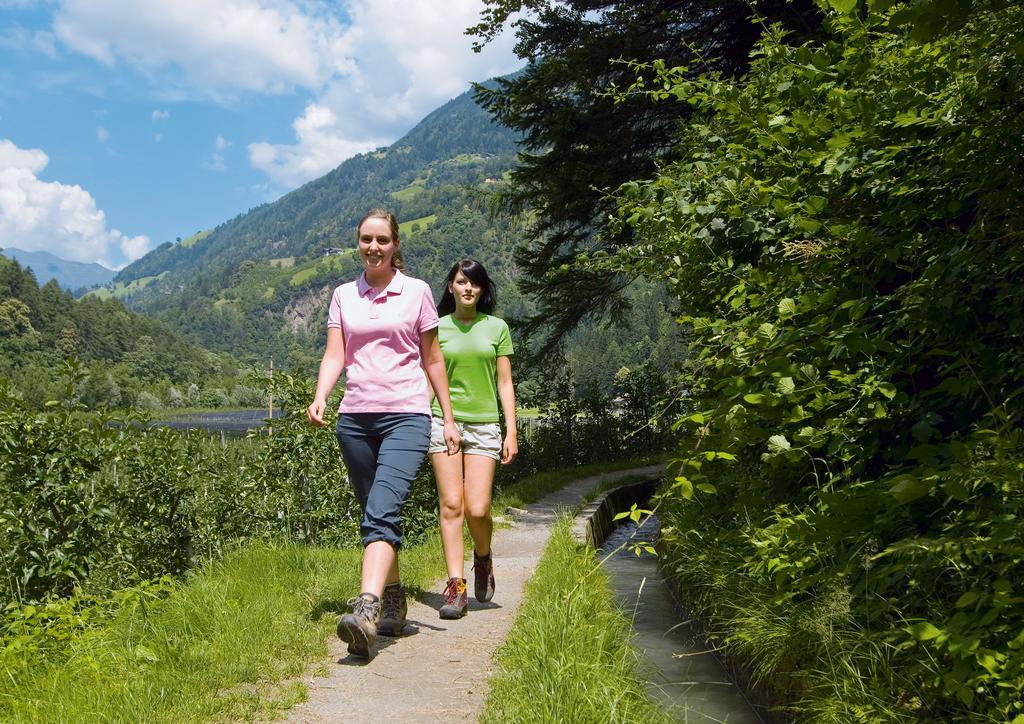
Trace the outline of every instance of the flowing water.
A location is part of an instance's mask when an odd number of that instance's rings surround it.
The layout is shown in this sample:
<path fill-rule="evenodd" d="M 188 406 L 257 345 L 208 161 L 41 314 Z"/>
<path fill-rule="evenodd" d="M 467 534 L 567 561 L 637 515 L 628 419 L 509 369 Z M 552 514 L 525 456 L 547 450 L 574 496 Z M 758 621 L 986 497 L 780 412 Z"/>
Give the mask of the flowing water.
<path fill-rule="evenodd" d="M 630 522 L 617 528 L 608 538 L 599 551 L 600 559 L 627 543 L 604 561 L 603 566 L 609 576 L 616 599 L 632 622 L 635 648 L 642 654 L 651 697 L 671 712 L 674 718 L 691 723 L 724 722 L 742 724 L 763 722 L 757 710 L 749 703 L 715 656 L 707 650 L 707 643 L 696 637 L 685 623 L 680 623 L 671 594 L 659 571 L 656 556 L 646 551 L 637 556 L 630 543 L 644 542 L 652 545 L 657 538 L 659 527 L 657 517 L 651 517 L 639 530 L 636 523 Z"/>

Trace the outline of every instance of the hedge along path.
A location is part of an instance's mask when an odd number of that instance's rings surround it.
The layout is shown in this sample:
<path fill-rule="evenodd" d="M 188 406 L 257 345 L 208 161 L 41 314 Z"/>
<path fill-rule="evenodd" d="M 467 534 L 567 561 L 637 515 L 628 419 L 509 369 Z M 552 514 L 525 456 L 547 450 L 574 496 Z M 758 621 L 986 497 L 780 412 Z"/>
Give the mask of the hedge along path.
<path fill-rule="evenodd" d="M 349 656 L 345 644 L 333 636 L 327 641 L 331 657 L 335 662 L 326 678 L 307 675 L 308 700 L 289 711 L 289 722 L 326 722 L 437 721 L 443 717 L 476 720 L 482 711 L 494 665 L 491 657 L 512 626 L 525 586 L 540 559 L 559 511 L 575 508 L 598 484 L 636 475 L 657 476 L 665 470 L 663 463 L 602 474 L 578 480 L 528 506 L 523 514 L 517 514 L 512 527 L 495 530 L 492 546 L 494 552 L 496 591 L 493 601 L 481 605 L 472 595 L 471 571 L 467 568 L 470 601 L 468 615 L 452 622 L 439 619 L 443 579 L 419 601 L 409 600 L 408 619 L 404 635 L 398 638 L 378 637 L 373 658 L 368 661 Z"/>

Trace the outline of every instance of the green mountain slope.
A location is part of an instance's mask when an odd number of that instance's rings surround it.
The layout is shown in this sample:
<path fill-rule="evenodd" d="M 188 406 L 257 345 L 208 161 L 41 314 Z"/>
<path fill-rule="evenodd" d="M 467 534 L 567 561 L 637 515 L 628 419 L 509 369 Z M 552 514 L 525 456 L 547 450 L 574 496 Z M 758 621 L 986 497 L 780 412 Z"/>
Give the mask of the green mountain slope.
<path fill-rule="evenodd" d="M 521 311 L 525 303 L 514 288 L 511 251 L 520 236 L 514 221 L 491 218 L 487 212 L 486 196 L 514 164 L 515 138 L 507 129 L 495 126 L 467 92 L 434 111 L 391 147 L 351 158 L 329 173 L 272 202 L 176 244 L 165 244 L 121 271 L 112 284 L 96 293 L 117 296 L 132 308 L 164 321 L 193 341 L 211 349 L 227 351 L 246 361 L 264 361 L 269 357 L 301 366 L 311 364 L 320 345 L 329 291 L 341 281 L 354 277 L 361 267 L 353 253 L 355 223 L 370 207 L 383 206 L 394 211 L 402 223 L 403 250 L 411 274 L 428 280 L 439 294 L 444 273 L 455 259 L 468 254 L 484 260 L 498 280 L 506 314 Z M 325 256 L 325 249 L 342 250 Z"/>

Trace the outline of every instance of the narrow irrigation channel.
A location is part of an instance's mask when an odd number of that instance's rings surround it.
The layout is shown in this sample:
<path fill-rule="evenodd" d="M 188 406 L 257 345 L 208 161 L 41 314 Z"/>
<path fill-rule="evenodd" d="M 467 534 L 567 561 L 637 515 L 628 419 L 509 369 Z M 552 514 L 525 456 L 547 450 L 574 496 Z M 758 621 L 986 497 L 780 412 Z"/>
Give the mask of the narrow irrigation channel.
<path fill-rule="evenodd" d="M 669 711 L 673 717 L 691 724 L 698 722 L 727 722 L 739 724 L 759 724 L 768 720 L 746 698 L 743 691 L 733 682 L 724 666 L 708 649 L 708 644 L 685 622 L 680 620 L 671 590 L 662 576 L 656 555 L 643 551 L 637 556 L 635 544 L 655 544 L 659 534 L 659 522 L 654 515 L 640 525 L 631 521 L 617 526 L 612 520 L 616 512 L 628 509 L 634 501 L 642 508 L 653 489 L 653 483 L 629 486 L 613 491 L 586 507 L 581 516 L 588 542 L 597 546 L 617 601 L 631 621 L 635 638 L 633 643 L 642 656 L 651 697 Z"/>

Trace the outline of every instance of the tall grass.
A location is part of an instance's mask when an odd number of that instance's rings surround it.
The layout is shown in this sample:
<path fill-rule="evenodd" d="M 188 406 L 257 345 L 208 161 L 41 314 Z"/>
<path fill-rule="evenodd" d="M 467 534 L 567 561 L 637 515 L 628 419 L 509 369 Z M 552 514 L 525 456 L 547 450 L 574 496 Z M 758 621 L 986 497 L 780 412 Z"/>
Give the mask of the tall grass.
<path fill-rule="evenodd" d="M 526 597 L 507 640 L 495 655 L 500 671 L 494 676 L 481 720 L 485 722 L 651 722 L 668 721 L 668 716 L 647 698 L 644 684 L 637 674 L 640 659 L 629 643 L 630 625 L 615 606 L 606 575 L 600 569 L 592 549 L 578 544 L 571 534 L 571 518 L 565 516 L 557 523 L 537 570 L 526 589 Z"/>
<path fill-rule="evenodd" d="M 920 704 L 894 701 L 890 692 L 909 687 L 909 681 L 896 682 L 902 674 L 891 664 L 896 651 L 861 626 L 852 608 L 855 602 L 847 580 L 838 577 L 816 595 L 792 596 L 782 603 L 775 588 L 743 568 L 749 545 L 723 535 L 710 542 L 698 526 L 709 524 L 691 509 L 669 506 L 662 510 L 663 556 L 666 570 L 683 592 L 689 612 L 702 623 L 708 636 L 732 661 L 746 669 L 753 685 L 789 719 L 834 724 L 850 722 L 899 722 L 920 720 L 899 709 Z"/>
<path fill-rule="evenodd" d="M 306 685 L 295 679 L 310 663 L 325 657 L 325 641 L 347 599 L 358 591 L 361 549 L 326 549 L 290 544 L 274 545 L 258 544 L 234 551 L 173 588 L 170 595 L 158 598 L 129 596 L 101 623 L 61 638 L 51 650 L 38 652 L 27 660 L 11 651 L 0 655 L 0 721 L 122 721 L 173 722 L 188 720 L 265 718 L 306 698 Z M 441 574 L 442 557 L 436 536 L 402 554 L 403 581 L 410 586 L 427 586 Z"/>

